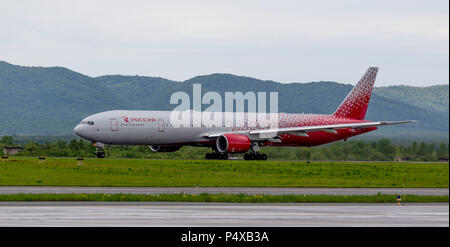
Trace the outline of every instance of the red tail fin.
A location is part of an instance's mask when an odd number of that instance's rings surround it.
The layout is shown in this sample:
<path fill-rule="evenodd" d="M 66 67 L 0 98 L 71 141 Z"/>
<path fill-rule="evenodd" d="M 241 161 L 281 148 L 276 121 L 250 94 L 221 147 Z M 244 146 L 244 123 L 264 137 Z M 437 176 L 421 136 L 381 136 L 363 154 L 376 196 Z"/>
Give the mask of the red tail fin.
<path fill-rule="evenodd" d="M 378 69 L 377 67 L 369 67 L 367 71 L 364 75 L 352 90 L 347 96 L 333 115 L 333 116 L 338 117 L 343 117 L 361 120 L 363 120 L 365 116 L 370 98 L 373 89 L 376 76 Z"/>

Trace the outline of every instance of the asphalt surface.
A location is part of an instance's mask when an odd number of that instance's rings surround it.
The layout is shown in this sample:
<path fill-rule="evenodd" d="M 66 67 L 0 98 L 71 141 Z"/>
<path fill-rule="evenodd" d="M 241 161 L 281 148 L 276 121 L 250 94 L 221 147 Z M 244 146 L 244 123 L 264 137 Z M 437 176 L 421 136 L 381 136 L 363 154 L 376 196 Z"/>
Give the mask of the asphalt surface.
<path fill-rule="evenodd" d="M 388 226 L 392 227 L 409 226 L 418 226 L 429 227 L 433 226 L 449 227 L 449 204 L 411 204 L 404 206 L 398 206 L 394 204 L 237 204 L 215 203 L 139 203 L 118 202 L 114 203 L 100 202 L 35 202 L 31 203 L 7 202 L 0 204 L 0 226 L 213 226 L 339 226 L 351 227 L 368 226 Z"/>
<path fill-rule="evenodd" d="M 49 186 L 0 186 L 0 194 L 34 193 L 32 194 L 42 193 L 92 193 L 115 194 L 121 193 L 128 194 L 169 194 L 176 193 L 195 194 L 206 193 L 215 194 L 219 193 L 232 194 L 240 194 L 240 193 L 252 195 L 256 194 L 263 195 L 283 195 L 287 194 L 308 195 L 326 194 L 327 195 L 375 195 L 379 193 L 386 194 L 403 194 L 428 195 L 449 195 L 449 188 L 385 188 L 284 188 L 262 187 L 255 188 L 251 187 L 71 187 Z"/>

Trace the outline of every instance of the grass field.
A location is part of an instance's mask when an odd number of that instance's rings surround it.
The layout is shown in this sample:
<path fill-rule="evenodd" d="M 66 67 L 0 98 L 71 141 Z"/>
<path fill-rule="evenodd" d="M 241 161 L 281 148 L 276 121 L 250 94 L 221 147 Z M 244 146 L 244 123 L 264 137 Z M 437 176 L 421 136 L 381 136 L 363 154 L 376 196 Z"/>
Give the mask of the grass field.
<path fill-rule="evenodd" d="M 74 158 L 48 158 L 44 161 L 40 161 L 36 158 L 11 157 L 6 161 L 0 162 L 0 185 L 85 186 L 198 186 L 206 187 L 210 186 L 223 187 L 245 186 L 252 187 L 404 187 L 425 187 L 448 188 L 449 184 L 449 163 L 410 163 L 388 162 L 313 162 L 309 163 L 297 161 L 249 161 L 171 160 L 129 159 L 87 159 L 80 163 Z"/>
<path fill-rule="evenodd" d="M 137 202 L 154 201 L 187 202 L 216 202 L 239 203 L 396 203 L 396 195 L 386 195 L 382 194 L 374 195 L 353 195 L 349 196 L 335 195 L 250 195 L 240 194 L 236 195 L 224 194 L 208 194 L 204 193 L 199 195 L 181 194 L 140 195 L 132 194 L 18 194 L 0 195 L 0 201 L 133 201 Z M 432 196 L 410 195 L 403 195 L 403 201 L 410 203 L 449 202 L 449 196 Z"/>

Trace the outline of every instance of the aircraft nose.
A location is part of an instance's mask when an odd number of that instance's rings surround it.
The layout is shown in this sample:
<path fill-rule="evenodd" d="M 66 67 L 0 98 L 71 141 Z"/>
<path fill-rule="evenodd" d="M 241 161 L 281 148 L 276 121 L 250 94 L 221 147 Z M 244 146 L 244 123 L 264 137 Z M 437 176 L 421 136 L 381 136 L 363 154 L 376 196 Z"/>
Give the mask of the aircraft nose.
<path fill-rule="evenodd" d="M 78 135 L 80 136 L 81 128 L 81 127 L 82 126 L 78 125 L 74 128 L 74 132 Z"/>
<path fill-rule="evenodd" d="M 78 124 L 74 129 L 75 134 L 85 139 L 90 140 L 95 137 L 93 131 L 91 127 L 83 124 Z"/>

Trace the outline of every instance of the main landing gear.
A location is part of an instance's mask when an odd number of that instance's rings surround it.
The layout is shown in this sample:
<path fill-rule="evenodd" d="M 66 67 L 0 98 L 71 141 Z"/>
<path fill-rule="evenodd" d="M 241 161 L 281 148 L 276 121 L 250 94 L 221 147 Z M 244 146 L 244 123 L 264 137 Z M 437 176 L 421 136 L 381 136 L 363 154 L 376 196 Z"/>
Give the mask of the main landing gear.
<path fill-rule="evenodd" d="M 265 154 L 263 154 L 255 152 L 256 153 L 247 153 L 244 155 L 244 159 L 247 160 L 267 160 L 268 156 Z"/>
<path fill-rule="evenodd" d="M 228 158 L 228 154 L 226 153 L 212 152 L 214 153 L 207 153 L 205 156 L 206 159 L 222 159 L 227 160 Z"/>
<path fill-rule="evenodd" d="M 253 142 L 249 153 L 244 154 L 244 159 L 247 160 L 267 160 L 268 156 L 265 154 L 258 152 L 260 151 L 260 147 L 259 143 L 255 142 Z M 229 156 L 228 153 L 221 153 L 214 147 L 211 148 L 215 151 L 211 153 L 207 153 L 205 156 L 206 159 L 217 159 L 228 160 Z"/>
<path fill-rule="evenodd" d="M 248 153 L 244 154 L 244 159 L 247 160 L 267 160 L 268 156 L 266 154 L 256 153 Z M 206 159 L 216 159 L 221 160 L 219 159 L 226 160 L 229 158 L 229 157 L 227 153 L 222 153 L 215 152 L 211 153 L 207 153 L 205 156 Z"/>
<path fill-rule="evenodd" d="M 257 142 L 253 142 L 250 151 L 250 153 L 246 153 L 244 156 L 244 159 L 247 160 L 267 160 L 268 156 L 266 154 L 262 154 L 258 152 L 261 150 L 260 144 Z"/>

